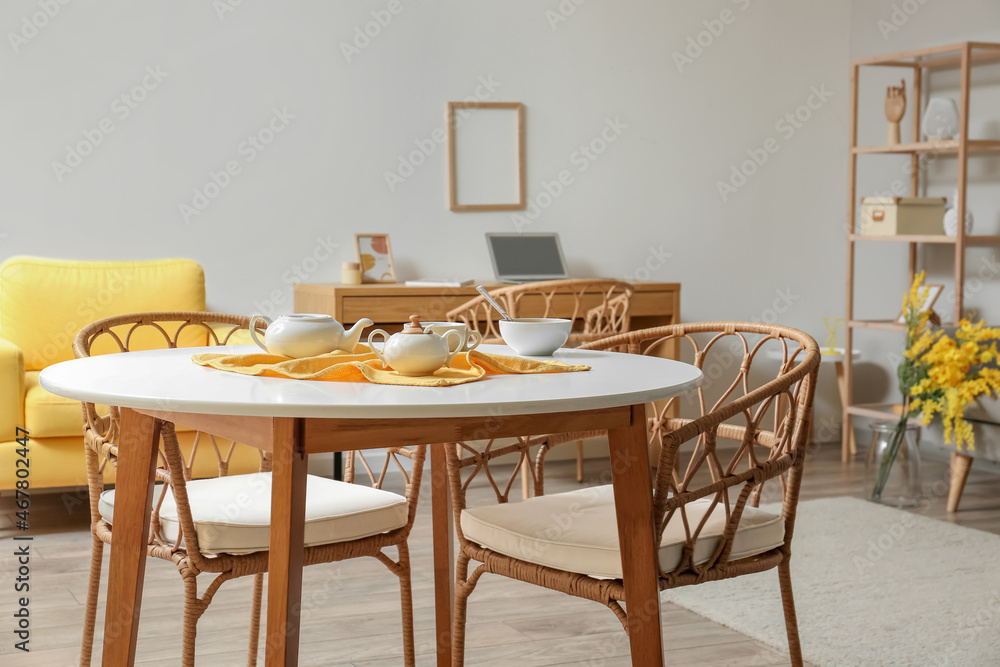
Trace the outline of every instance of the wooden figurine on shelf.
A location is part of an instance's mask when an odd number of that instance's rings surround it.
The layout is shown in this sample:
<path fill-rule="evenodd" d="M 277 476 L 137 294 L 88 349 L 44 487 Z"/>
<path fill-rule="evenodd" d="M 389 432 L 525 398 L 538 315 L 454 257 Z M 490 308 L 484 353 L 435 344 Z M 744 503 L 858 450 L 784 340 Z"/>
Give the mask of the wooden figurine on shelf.
<path fill-rule="evenodd" d="M 906 107 L 906 97 L 905 80 L 901 80 L 901 85 L 898 87 L 889 86 L 887 90 L 885 105 L 885 113 L 886 117 L 889 122 L 887 141 L 887 145 L 895 145 L 900 143 L 900 121 L 905 113 Z"/>

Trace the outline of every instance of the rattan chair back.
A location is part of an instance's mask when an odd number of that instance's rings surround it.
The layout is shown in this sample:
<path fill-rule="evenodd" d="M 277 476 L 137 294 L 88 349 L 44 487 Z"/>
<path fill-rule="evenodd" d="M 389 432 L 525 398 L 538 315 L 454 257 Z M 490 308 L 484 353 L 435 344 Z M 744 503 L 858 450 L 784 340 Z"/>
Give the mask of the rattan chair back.
<path fill-rule="evenodd" d="M 635 289 L 627 282 L 604 279 L 573 279 L 535 282 L 492 289 L 490 293 L 512 317 L 554 317 L 570 319 L 574 322 L 569 344 L 576 345 L 628 330 L 630 301 Z M 469 328 L 479 330 L 487 341 L 495 342 L 501 340 L 498 323 L 501 317 L 481 295 L 447 312 L 447 320 L 465 323 Z"/>
<path fill-rule="evenodd" d="M 809 335 L 787 327 L 743 322 L 713 322 L 670 326 L 632 332 L 582 346 L 588 349 L 627 351 L 634 354 L 654 354 L 659 346 L 677 341 L 682 355 L 704 371 L 704 383 L 695 392 L 647 407 L 648 437 L 660 450 L 654 485 L 654 517 L 660 538 L 667 523 L 676 519 L 685 525 L 685 558 L 676 570 L 660 576 L 687 580 L 708 577 L 713 569 L 726 571 L 736 529 L 747 502 L 758 505 L 768 480 L 780 480 L 780 494 L 770 496 L 784 501 L 786 542 L 790 540 L 801 478 L 792 469 L 803 461 L 810 438 L 813 399 L 820 354 L 818 346 Z M 688 520 L 685 505 L 700 498 L 709 498 L 713 507 L 722 506 L 728 528 L 709 562 L 697 566 L 692 558 L 704 521 L 697 525 Z M 778 350 L 777 361 L 768 352 Z"/>

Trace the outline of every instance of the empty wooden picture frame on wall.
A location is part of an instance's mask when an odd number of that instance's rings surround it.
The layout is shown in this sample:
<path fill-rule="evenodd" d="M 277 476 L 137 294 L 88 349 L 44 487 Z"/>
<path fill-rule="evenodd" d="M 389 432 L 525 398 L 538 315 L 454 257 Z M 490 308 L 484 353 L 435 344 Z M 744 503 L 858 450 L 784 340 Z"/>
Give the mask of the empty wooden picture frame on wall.
<path fill-rule="evenodd" d="M 450 210 L 458 212 L 520 210 L 526 207 L 524 115 L 524 104 L 515 102 L 448 102 L 447 107 L 448 149 L 448 197 Z"/>
<path fill-rule="evenodd" d="M 356 252 L 361 269 L 363 283 L 396 283 L 396 277 L 390 242 L 388 234 L 354 234 Z"/>

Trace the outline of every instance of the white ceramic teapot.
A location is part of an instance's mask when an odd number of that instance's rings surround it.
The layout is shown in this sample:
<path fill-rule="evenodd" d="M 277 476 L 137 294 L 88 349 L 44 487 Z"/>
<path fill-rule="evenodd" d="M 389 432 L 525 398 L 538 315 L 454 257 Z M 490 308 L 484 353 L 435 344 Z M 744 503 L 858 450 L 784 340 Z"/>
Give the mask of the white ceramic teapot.
<path fill-rule="evenodd" d="M 372 320 L 365 318 L 358 320 L 351 329 L 345 331 L 344 327 L 330 315 L 322 314 L 302 314 L 282 315 L 272 322 L 267 316 L 256 314 L 250 318 L 249 329 L 251 337 L 260 348 L 269 353 L 295 358 L 301 358 L 317 356 L 337 350 L 353 352 L 361 336 L 362 329 L 373 324 Z M 263 343 L 258 337 L 255 324 L 258 319 L 265 321 L 267 325 Z"/>
<path fill-rule="evenodd" d="M 409 324 L 404 327 L 401 333 L 390 335 L 386 331 L 379 329 L 371 332 L 368 337 L 368 345 L 383 364 L 404 376 L 419 376 L 430 375 L 443 366 L 448 366 L 457 353 L 465 350 L 464 336 L 456 330 L 448 330 L 444 336 L 432 332 L 430 327 L 422 327 L 418 315 L 411 315 Z M 385 343 L 381 352 L 374 346 L 374 338 L 381 334 Z M 450 342 L 454 337 L 454 343 Z"/>

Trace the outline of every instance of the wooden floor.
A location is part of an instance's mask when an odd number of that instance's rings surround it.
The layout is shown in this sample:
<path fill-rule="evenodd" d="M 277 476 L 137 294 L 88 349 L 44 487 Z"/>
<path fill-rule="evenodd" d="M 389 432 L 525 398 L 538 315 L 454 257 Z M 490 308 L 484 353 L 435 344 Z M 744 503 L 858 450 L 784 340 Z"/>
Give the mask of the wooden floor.
<path fill-rule="evenodd" d="M 31 653 L 15 652 L 10 631 L 15 567 L 11 557 L 13 506 L 11 498 L 0 499 L 0 571 L 1 665 L 56 667 L 77 664 L 91 540 L 85 506 L 72 495 L 35 496 L 31 516 L 34 539 L 31 566 Z M 488 577 L 478 586 L 469 603 L 468 665 L 571 665 L 616 666 L 629 664 L 626 638 L 613 614 L 602 606 L 496 577 Z M 305 569 L 301 665 L 401 665 L 401 642 L 397 580 L 375 561 L 357 560 Z M 662 605 L 667 665 L 743 666 L 788 664 L 785 654 L 679 607 Z M 182 585 L 173 565 L 152 559 L 147 567 L 137 665 L 178 666 Z M 251 579 L 226 583 L 199 624 L 198 664 L 214 667 L 244 664 Z M 944 463 L 927 462 L 923 476 L 930 501 L 918 511 L 934 518 L 1000 534 L 1000 476 L 974 471 L 970 477 L 960 512 L 950 516 L 945 511 L 947 469 Z M 411 541 L 414 565 L 414 588 L 418 665 L 433 665 L 433 621 L 429 506 L 426 488 Z M 803 488 L 803 499 L 847 495 L 862 496 L 863 464 L 840 464 L 838 445 L 821 446 L 809 456 Z M 552 493 L 576 488 L 573 462 L 557 462 L 549 467 L 547 490 Z M 599 460 L 587 461 L 586 474 L 595 482 L 607 469 Z"/>

